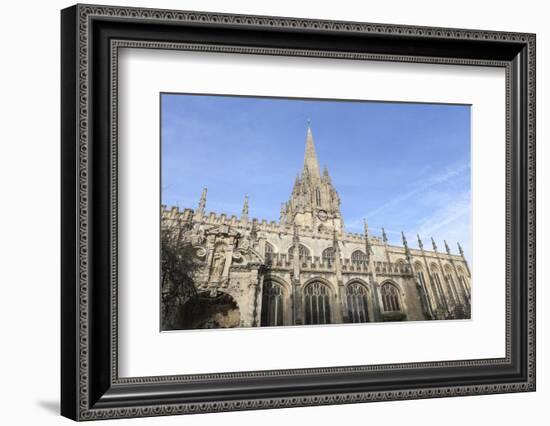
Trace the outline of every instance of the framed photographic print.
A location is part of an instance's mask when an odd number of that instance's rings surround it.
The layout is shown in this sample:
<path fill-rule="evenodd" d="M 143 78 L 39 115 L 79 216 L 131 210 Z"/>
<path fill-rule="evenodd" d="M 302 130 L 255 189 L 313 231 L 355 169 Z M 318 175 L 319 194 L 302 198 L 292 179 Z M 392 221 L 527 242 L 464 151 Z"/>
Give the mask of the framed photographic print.
<path fill-rule="evenodd" d="M 77 420 L 148 416 L 527 391 L 535 391 L 535 36 L 531 34 L 84 5 L 77 5 L 61 11 L 62 42 L 62 415 Z"/>

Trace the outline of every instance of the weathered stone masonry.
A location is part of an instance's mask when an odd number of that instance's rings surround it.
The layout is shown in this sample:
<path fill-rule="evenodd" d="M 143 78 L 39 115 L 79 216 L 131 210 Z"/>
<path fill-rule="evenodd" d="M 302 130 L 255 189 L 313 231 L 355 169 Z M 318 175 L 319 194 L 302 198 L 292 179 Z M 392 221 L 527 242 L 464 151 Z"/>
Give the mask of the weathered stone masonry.
<path fill-rule="evenodd" d="M 445 241 L 445 252 L 440 252 L 432 238 L 432 250 L 425 249 L 418 235 L 418 249 L 410 249 L 404 234 L 402 246 L 390 245 L 383 229 L 381 236 L 370 235 L 366 221 L 363 234 L 346 233 L 340 209 L 340 199 L 326 168 L 320 173 L 312 133 L 308 126 L 303 170 L 296 179 L 289 201 L 282 204 L 279 223 L 248 218 L 248 200 L 246 196 L 240 217 L 205 212 L 207 192 L 204 188 L 197 210 L 161 207 L 162 227 L 185 228 L 185 238 L 195 247 L 197 257 L 204 263 L 195 285 L 203 298 L 215 298 L 222 294 L 229 296 L 237 306 L 236 322 L 222 326 L 256 327 L 261 326 L 443 319 L 470 318 L 471 274 L 462 249 L 458 244 L 459 255 L 453 254 Z"/>

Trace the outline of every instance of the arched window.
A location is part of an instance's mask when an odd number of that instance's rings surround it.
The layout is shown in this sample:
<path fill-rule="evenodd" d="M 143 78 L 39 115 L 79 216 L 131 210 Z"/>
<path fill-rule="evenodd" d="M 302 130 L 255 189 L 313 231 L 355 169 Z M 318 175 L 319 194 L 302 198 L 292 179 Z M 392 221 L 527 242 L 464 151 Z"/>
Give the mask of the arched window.
<path fill-rule="evenodd" d="M 261 320 L 261 326 L 279 326 L 283 325 L 283 290 L 282 286 L 272 281 L 266 281 L 263 286 Z"/>
<path fill-rule="evenodd" d="M 431 267 L 431 273 L 433 281 L 436 291 L 439 304 L 445 306 L 447 303 L 447 299 L 442 285 L 441 276 L 438 268 L 435 264 L 431 264 L 430 269 Z"/>
<path fill-rule="evenodd" d="M 458 266 L 457 270 L 458 274 L 459 282 L 462 286 L 464 293 L 467 298 L 470 298 L 470 286 L 465 274 L 464 269 L 463 271 L 462 267 Z"/>
<path fill-rule="evenodd" d="M 348 316 L 348 321 L 354 323 L 369 322 L 367 300 L 367 291 L 366 287 L 359 283 L 355 282 L 349 284 L 346 288 L 346 296 Z"/>
<path fill-rule="evenodd" d="M 322 252 L 322 259 L 323 263 L 328 263 L 329 267 L 330 266 L 334 263 L 335 255 L 335 251 L 333 247 L 329 247 Z"/>
<path fill-rule="evenodd" d="M 304 290 L 305 318 L 305 324 L 331 324 L 330 294 L 329 288 L 324 284 L 320 282 L 313 282 L 307 286 Z"/>
<path fill-rule="evenodd" d="M 360 250 L 357 250 L 353 252 L 351 256 L 351 261 L 354 263 L 360 263 L 366 261 L 366 257 L 365 253 Z"/>
<path fill-rule="evenodd" d="M 419 263 L 415 263 L 414 268 L 416 271 L 416 273 L 418 281 L 423 288 L 426 289 L 427 289 L 427 287 L 425 279 L 424 270 L 421 264 Z"/>
<path fill-rule="evenodd" d="M 389 283 L 387 283 L 382 286 L 381 291 L 384 311 L 400 311 L 401 309 L 399 297 L 399 292 L 397 288 L 393 285 Z"/>
<path fill-rule="evenodd" d="M 265 245 L 265 259 L 266 263 L 271 263 L 272 261 L 274 251 L 274 247 L 268 242 L 266 242 Z"/>
<path fill-rule="evenodd" d="M 449 291 L 451 298 L 452 302 L 458 302 L 459 300 L 453 276 L 452 271 L 450 267 L 446 267 L 445 270 L 445 274 L 447 282 L 449 286 Z"/>
<path fill-rule="evenodd" d="M 308 248 L 302 244 L 299 244 L 299 258 L 301 259 L 310 256 L 310 253 Z M 291 246 L 288 251 L 289 256 L 292 256 L 294 253 L 294 246 Z"/>

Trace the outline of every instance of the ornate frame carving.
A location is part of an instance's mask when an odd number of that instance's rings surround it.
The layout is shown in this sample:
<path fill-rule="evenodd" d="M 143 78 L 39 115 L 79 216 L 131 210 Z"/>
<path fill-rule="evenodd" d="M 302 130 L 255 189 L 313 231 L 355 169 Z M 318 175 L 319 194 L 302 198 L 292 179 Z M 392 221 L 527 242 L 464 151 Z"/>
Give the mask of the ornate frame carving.
<path fill-rule="evenodd" d="M 530 34 L 257 16 L 83 5 L 77 5 L 62 11 L 62 404 L 62 414 L 76 420 L 147 416 L 437 397 L 527 391 L 535 390 L 535 35 Z M 336 367 L 176 376 L 119 378 L 117 364 L 117 83 L 117 52 L 120 47 L 196 50 L 245 54 L 289 55 L 360 60 L 414 62 L 502 67 L 506 69 L 507 142 L 506 189 L 507 202 L 506 221 L 506 358 L 438 362 Z M 425 374 L 427 384 L 419 385 L 407 378 L 410 372 Z M 230 394 L 223 386 L 236 378 L 242 388 Z M 224 44 L 207 30 L 213 28 L 229 37 Z M 262 38 L 257 44 L 251 35 Z"/>

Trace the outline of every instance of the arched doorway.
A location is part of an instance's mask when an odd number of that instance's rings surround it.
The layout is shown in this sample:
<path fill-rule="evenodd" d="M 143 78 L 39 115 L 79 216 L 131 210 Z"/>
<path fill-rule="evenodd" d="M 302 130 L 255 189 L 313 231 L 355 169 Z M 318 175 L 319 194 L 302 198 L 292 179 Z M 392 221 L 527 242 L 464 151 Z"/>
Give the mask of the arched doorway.
<path fill-rule="evenodd" d="M 219 292 L 215 295 L 204 292 L 199 294 L 196 298 L 190 300 L 182 307 L 181 324 L 181 329 L 203 329 L 230 328 L 239 327 L 240 323 L 240 312 L 237 304 L 233 298 L 227 293 Z"/>

